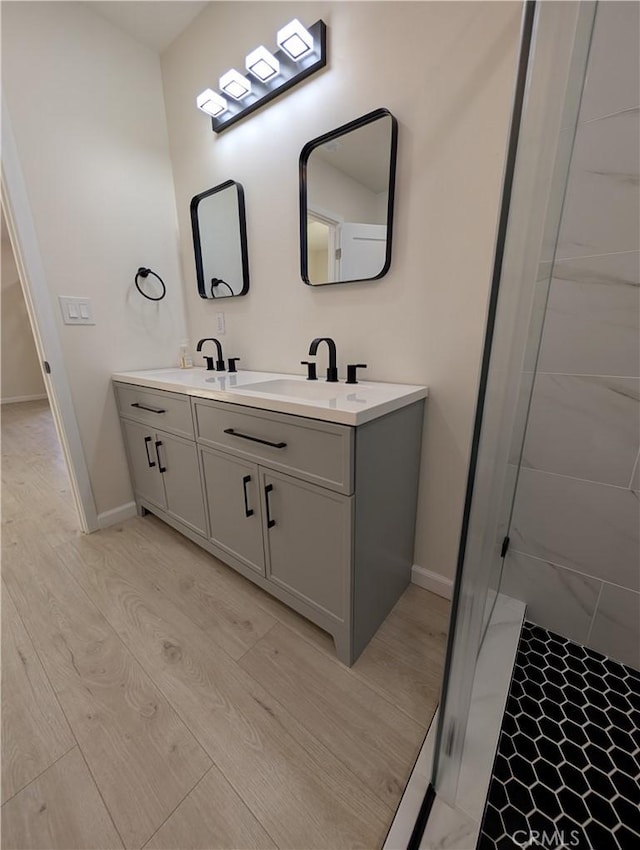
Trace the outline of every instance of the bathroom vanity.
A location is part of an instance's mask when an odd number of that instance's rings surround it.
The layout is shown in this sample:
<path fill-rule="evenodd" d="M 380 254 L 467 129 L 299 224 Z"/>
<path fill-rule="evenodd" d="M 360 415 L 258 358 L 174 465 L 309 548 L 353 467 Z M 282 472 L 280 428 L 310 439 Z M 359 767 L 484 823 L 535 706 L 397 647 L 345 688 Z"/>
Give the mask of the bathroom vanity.
<path fill-rule="evenodd" d="M 351 666 L 411 580 L 425 387 L 364 382 L 353 385 L 306 381 L 299 376 L 252 372 L 218 373 L 200 369 L 182 370 L 169 369 L 114 374 L 113 380 L 138 512 L 153 513 L 333 636 L 338 659 Z"/>

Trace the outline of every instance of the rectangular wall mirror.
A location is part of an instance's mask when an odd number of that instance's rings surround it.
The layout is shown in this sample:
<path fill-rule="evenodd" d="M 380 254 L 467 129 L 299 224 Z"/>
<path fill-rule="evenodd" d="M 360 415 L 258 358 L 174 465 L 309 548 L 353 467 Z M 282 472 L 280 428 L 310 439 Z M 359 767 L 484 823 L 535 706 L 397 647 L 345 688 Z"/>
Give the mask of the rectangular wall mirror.
<path fill-rule="evenodd" d="M 249 279 L 244 192 L 242 186 L 232 179 L 194 197 L 190 204 L 198 290 L 202 298 L 213 299 L 245 295 L 249 288 Z"/>
<path fill-rule="evenodd" d="M 301 273 L 303 281 L 311 286 L 379 279 L 388 272 L 391 260 L 393 210 L 397 146 L 397 121 L 387 109 L 378 109 L 305 144 L 300 157 L 300 221 Z"/>

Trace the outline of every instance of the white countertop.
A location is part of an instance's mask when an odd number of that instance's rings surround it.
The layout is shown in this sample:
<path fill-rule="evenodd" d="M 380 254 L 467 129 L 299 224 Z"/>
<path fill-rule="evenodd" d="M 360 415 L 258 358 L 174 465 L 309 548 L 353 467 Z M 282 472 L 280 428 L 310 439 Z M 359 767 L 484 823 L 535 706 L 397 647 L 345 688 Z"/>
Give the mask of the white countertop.
<path fill-rule="evenodd" d="M 240 371 L 234 374 L 211 371 L 195 367 L 190 369 L 164 369 L 113 373 L 113 380 L 120 382 L 272 411 L 354 426 L 370 421 L 428 396 L 428 387 L 414 385 L 360 381 L 353 385 L 347 385 L 343 380 L 338 383 L 328 383 L 322 379 L 315 382 L 307 381 L 303 376 L 264 372 Z"/>

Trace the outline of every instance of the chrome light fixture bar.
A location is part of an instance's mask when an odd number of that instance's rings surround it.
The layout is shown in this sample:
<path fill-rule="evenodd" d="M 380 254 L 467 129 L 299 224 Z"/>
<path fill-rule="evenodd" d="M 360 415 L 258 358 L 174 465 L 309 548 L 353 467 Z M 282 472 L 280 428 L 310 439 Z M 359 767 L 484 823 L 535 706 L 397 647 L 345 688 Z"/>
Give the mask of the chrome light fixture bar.
<path fill-rule="evenodd" d="M 211 116 L 213 132 L 219 133 L 255 111 L 326 65 L 326 25 L 321 19 L 306 30 L 296 20 L 279 31 L 279 35 L 294 23 L 300 27 L 300 34 L 296 31 L 282 39 L 284 45 L 272 54 L 264 48 L 258 48 L 247 55 L 245 64 L 252 77 L 251 81 L 236 72 L 241 79 L 243 89 L 249 82 L 249 89 L 237 99 L 240 87 L 236 88 L 233 82 L 225 88 L 223 93 L 229 97 L 225 110 Z M 209 108 L 205 108 L 198 102 L 197 106 L 210 115 L 212 111 L 211 89 L 198 96 L 198 101 L 203 100 Z M 221 87 L 229 72 L 220 79 Z M 216 112 L 219 104 L 215 103 Z M 297 59 L 291 57 L 298 55 Z"/>

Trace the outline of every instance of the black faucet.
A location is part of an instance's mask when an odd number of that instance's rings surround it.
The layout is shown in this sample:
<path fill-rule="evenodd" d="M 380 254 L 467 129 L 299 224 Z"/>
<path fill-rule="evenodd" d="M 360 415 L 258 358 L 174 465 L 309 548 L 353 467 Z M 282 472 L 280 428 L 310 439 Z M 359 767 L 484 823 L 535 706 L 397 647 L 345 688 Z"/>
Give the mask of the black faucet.
<path fill-rule="evenodd" d="M 316 362 L 311 361 L 301 361 L 301 365 L 306 365 L 308 370 L 307 380 L 313 381 L 317 380 Z"/>
<path fill-rule="evenodd" d="M 219 371 L 225 371 L 225 364 L 223 356 L 222 347 L 218 339 L 212 338 L 203 338 L 198 343 L 196 349 L 197 352 L 201 352 L 204 343 L 208 341 L 215 343 L 217 350 L 217 356 L 218 358 L 215 364 L 215 368 Z M 209 356 L 202 356 L 206 363 L 207 370 L 214 370 L 214 358 Z"/>
<path fill-rule="evenodd" d="M 358 384 L 357 375 L 357 369 L 367 368 L 367 364 L 349 364 L 347 367 L 347 377 L 346 384 Z"/>
<path fill-rule="evenodd" d="M 337 357 L 336 347 L 335 342 L 330 338 L 327 337 L 323 338 L 315 338 L 311 343 L 309 350 L 309 355 L 316 355 L 318 347 L 321 342 L 326 342 L 329 350 L 329 366 L 327 369 L 327 382 L 338 382 Z"/>

